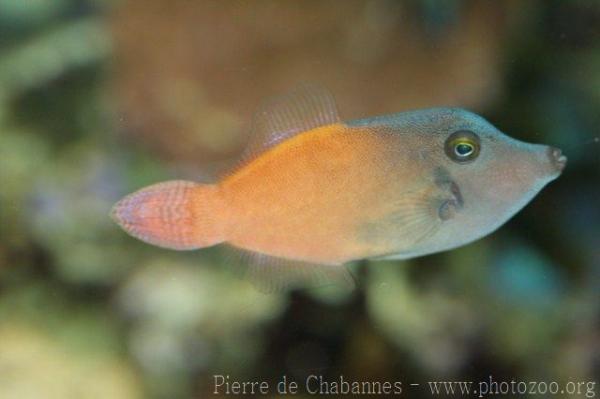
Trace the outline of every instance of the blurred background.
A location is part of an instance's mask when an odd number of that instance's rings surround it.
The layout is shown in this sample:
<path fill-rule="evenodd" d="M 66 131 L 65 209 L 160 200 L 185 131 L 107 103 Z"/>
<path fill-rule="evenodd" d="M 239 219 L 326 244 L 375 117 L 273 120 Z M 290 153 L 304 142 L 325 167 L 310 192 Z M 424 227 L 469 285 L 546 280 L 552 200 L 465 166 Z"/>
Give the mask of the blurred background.
<path fill-rule="evenodd" d="M 1 0 L 0 5 L 0 398 L 201 398 L 212 396 L 214 374 L 231 375 L 231 379 L 269 381 L 273 386 L 284 375 L 301 382 L 309 374 L 360 381 L 403 381 L 407 398 L 431 397 L 424 385 L 428 380 L 478 380 L 597 381 L 600 374 L 600 153 L 600 3 L 596 1 L 358 1 L 63 0 Z M 352 293 L 317 288 L 265 296 L 227 270 L 227 248 L 181 253 L 149 246 L 124 234 L 107 216 L 113 203 L 124 195 L 151 183 L 174 178 L 205 180 L 242 152 L 253 111 L 267 98 L 304 82 L 317 82 L 333 91 L 343 118 L 350 119 L 430 106 L 461 106 L 477 111 L 514 138 L 559 146 L 570 159 L 565 173 L 497 233 L 463 248 L 406 262 L 366 262 L 353 267 L 362 288 Z M 422 388 L 407 388 L 409 383 L 422 383 Z"/>

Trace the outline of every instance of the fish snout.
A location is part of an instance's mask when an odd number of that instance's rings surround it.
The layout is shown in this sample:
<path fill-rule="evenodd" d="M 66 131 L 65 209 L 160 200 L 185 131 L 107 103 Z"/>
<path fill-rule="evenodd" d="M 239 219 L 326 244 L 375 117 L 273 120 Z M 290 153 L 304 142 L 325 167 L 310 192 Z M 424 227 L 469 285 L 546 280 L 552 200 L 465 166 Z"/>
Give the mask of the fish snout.
<path fill-rule="evenodd" d="M 561 150 L 557 148 L 553 147 L 548 147 L 547 152 L 550 162 L 556 172 L 560 174 L 564 169 L 566 165 L 567 161 L 567 156 L 563 155 Z"/>

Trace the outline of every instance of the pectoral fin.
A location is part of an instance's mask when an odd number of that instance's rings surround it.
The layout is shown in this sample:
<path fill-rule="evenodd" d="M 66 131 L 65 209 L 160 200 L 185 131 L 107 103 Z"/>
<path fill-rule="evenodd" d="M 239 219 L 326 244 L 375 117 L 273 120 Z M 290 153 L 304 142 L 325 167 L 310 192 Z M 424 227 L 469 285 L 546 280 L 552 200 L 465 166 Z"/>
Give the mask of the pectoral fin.
<path fill-rule="evenodd" d="M 458 185 L 450 180 L 445 181 L 438 181 L 421 184 L 414 189 L 397 196 L 398 200 L 392 203 L 386 212 L 375 219 L 364 224 L 360 230 L 360 237 L 380 250 L 382 254 L 378 257 L 410 251 L 434 235 L 443 224 L 453 219 L 463 206 L 463 200 Z"/>

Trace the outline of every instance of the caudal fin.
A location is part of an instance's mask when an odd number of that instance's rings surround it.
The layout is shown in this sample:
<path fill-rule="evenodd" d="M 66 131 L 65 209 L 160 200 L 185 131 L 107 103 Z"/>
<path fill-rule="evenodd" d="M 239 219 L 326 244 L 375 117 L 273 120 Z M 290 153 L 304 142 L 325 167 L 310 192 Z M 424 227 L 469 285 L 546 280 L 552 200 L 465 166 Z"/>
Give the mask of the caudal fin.
<path fill-rule="evenodd" d="M 146 187 L 123 198 L 113 208 L 111 216 L 127 233 L 145 242 L 162 247 L 180 250 L 190 250 L 214 245 L 224 241 L 223 224 L 219 217 L 223 214 L 217 186 L 213 185 L 205 185 L 187 181 L 168 181 Z"/>

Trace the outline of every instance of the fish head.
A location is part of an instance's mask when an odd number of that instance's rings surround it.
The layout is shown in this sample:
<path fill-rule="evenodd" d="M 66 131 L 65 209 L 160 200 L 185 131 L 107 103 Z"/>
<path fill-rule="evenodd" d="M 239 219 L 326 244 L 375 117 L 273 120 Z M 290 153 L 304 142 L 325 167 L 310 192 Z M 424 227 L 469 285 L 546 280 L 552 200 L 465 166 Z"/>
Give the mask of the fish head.
<path fill-rule="evenodd" d="M 437 232 L 431 237 L 431 241 L 422 244 L 429 249 L 422 252 L 433 252 L 457 247 L 487 235 L 498 228 L 523 207 L 547 184 L 558 177 L 566 166 L 566 158 L 559 149 L 550 146 L 523 142 L 504 134 L 483 118 L 465 109 L 430 109 L 423 137 L 429 137 L 429 144 L 423 145 L 428 156 L 422 157 L 433 177 L 433 181 L 441 187 L 447 187 L 451 196 L 449 200 L 441 201 L 438 215 L 443 222 Z"/>

